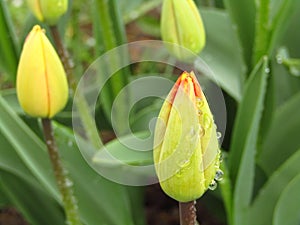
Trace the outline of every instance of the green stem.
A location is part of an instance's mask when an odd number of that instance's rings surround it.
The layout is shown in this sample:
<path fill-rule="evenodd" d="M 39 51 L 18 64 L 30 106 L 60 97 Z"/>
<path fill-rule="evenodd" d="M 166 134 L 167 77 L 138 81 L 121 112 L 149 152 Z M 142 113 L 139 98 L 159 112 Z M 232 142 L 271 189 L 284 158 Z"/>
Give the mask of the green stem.
<path fill-rule="evenodd" d="M 94 3 L 94 29 L 98 49 L 97 54 L 102 54 L 125 43 L 126 41 L 125 29 L 115 0 L 95 0 Z M 117 95 L 128 82 L 129 71 L 125 68 L 121 68 L 122 63 L 120 62 L 129 58 L 126 52 L 121 52 L 117 54 L 108 54 L 110 64 L 109 62 L 105 67 L 107 68 L 101 68 L 102 73 L 111 77 L 102 90 L 101 100 L 106 117 L 110 120 L 112 115 L 112 105 Z M 114 127 L 118 134 L 123 134 L 127 132 L 127 120 L 123 118 L 127 111 L 128 100 L 126 95 L 120 102 L 120 104 L 116 105 L 113 114 L 115 122 L 119 127 Z"/>
<path fill-rule="evenodd" d="M 257 4 L 256 29 L 255 32 L 254 53 L 253 51 L 253 65 L 257 65 L 256 64 L 260 59 L 263 55 L 268 55 L 268 50 L 270 42 L 271 32 L 270 23 L 269 25 L 270 9 L 270 0 L 259 0 Z"/>
<path fill-rule="evenodd" d="M 60 193 L 61 193 L 63 204 L 65 210 L 66 216 L 66 220 L 67 220 L 66 224 L 71 225 L 81 225 L 81 222 L 79 216 L 77 202 L 74 195 L 72 187 L 72 182 L 67 176 L 67 172 L 63 167 L 60 159 L 57 146 L 55 142 L 53 131 L 50 119 L 42 119 L 43 130 L 48 151 L 49 156 L 51 161 L 54 173 Z"/>
<path fill-rule="evenodd" d="M 98 149 L 101 147 L 101 143 L 99 139 L 98 131 L 93 118 L 90 113 L 89 107 L 82 93 L 78 93 L 78 101 L 75 102 L 77 108 L 83 124 L 85 132 L 87 135 L 88 140 L 92 143 L 94 148 Z M 61 40 L 61 38 L 57 28 L 57 26 L 51 26 L 50 29 L 59 55 L 60 57 L 66 72 L 71 90 L 72 90 L 73 94 L 75 93 L 77 87 L 77 83 L 75 80 L 73 72 L 73 68 L 70 57 Z"/>
<path fill-rule="evenodd" d="M 197 223 L 196 206 L 195 208 L 196 201 L 192 201 L 188 202 L 184 202 L 186 203 L 180 202 L 179 203 L 179 207 L 180 221 L 180 225 L 195 225 L 199 223 Z"/>

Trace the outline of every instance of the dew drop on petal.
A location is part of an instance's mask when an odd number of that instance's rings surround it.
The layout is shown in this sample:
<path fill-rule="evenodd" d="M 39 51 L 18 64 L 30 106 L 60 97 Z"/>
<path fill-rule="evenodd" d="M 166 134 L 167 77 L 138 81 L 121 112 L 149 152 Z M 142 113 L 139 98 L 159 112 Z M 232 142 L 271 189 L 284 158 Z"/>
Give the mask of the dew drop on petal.
<path fill-rule="evenodd" d="M 212 120 L 211 122 L 211 120 L 208 114 L 204 114 L 203 117 L 203 125 L 205 129 L 206 129 L 210 128 Z"/>
<path fill-rule="evenodd" d="M 215 175 L 215 179 L 216 181 L 220 181 L 224 178 L 223 177 L 224 174 L 222 170 L 217 170 L 216 174 Z"/>
<path fill-rule="evenodd" d="M 217 182 L 214 180 L 209 184 L 208 188 L 211 190 L 216 190 L 217 186 Z"/>

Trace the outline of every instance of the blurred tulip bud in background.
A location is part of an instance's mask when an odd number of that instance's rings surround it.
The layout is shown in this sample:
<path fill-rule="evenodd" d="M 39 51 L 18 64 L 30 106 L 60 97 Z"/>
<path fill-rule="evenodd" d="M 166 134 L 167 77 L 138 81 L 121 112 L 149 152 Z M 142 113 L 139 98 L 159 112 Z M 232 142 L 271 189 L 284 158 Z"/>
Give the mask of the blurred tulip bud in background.
<path fill-rule="evenodd" d="M 27 0 L 28 6 L 39 21 L 47 23 L 50 25 L 52 25 L 56 24 L 62 15 L 65 14 L 68 8 L 68 0 Z"/>
<path fill-rule="evenodd" d="M 205 32 L 201 17 L 199 12 L 193 0 L 164 0 L 163 2 L 161 20 L 161 30 L 162 40 L 166 42 L 172 43 L 174 45 L 167 45 L 167 47 L 171 53 L 181 60 L 185 60 L 191 58 L 192 54 L 187 54 L 189 53 L 183 49 L 185 48 L 189 50 L 193 53 L 197 55 L 199 54 L 205 45 Z"/>
<path fill-rule="evenodd" d="M 17 95 L 21 106 L 26 113 L 34 117 L 50 118 L 63 109 L 66 104 L 68 97 L 68 85 L 67 80 L 63 66 L 55 50 L 46 36 L 44 30 L 41 29 L 40 26 L 36 25 L 29 34 L 26 39 L 21 54 L 17 74 Z"/>
<path fill-rule="evenodd" d="M 184 72 L 179 78 L 170 92 L 162 107 L 156 124 L 154 142 L 154 163 L 161 187 L 166 194 L 178 201 L 183 202 L 191 201 L 201 197 L 208 188 L 213 189 L 216 187 L 216 180 L 220 179 L 222 172 L 219 168 L 220 160 L 220 153 L 216 127 L 210 108 L 198 82 L 196 77 L 193 72 L 190 73 Z"/>

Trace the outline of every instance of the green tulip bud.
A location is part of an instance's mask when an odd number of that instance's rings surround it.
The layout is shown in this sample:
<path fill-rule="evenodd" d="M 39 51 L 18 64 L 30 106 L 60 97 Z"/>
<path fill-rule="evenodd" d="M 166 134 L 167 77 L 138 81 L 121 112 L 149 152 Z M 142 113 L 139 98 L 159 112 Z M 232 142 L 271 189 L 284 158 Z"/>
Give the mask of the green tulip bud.
<path fill-rule="evenodd" d="M 163 41 L 171 43 L 173 45 L 167 45 L 167 47 L 173 55 L 174 54 L 178 59 L 185 60 L 191 58 L 192 54 L 189 54 L 183 47 L 189 50 L 195 54 L 199 54 L 203 48 L 205 44 L 205 32 L 201 17 L 199 12 L 193 0 L 164 0 L 162 8 L 161 25 L 161 32 Z"/>
<path fill-rule="evenodd" d="M 27 37 L 22 50 L 18 67 L 17 76 L 17 82 L 16 86 L 17 90 L 17 95 L 21 106 L 26 113 L 34 117 L 50 118 L 63 109 L 67 102 L 68 98 L 68 85 L 66 75 L 62 64 L 55 50 L 46 36 L 43 30 L 37 24 L 32 30 Z"/>
<path fill-rule="evenodd" d="M 27 0 L 28 6 L 39 21 L 49 23 L 47 24 L 52 25 L 56 24 L 60 17 L 67 11 L 68 7 L 68 0 Z"/>
<path fill-rule="evenodd" d="M 206 190 L 215 186 L 215 179 L 218 180 L 221 172 L 219 169 L 220 159 L 220 152 L 215 123 L 207 101 L 193 72 L 190 73 L 184 72 L 178 79 L 168 96 L 162 107 L 156 124 L 154 142 L 154 151 L 153 149 L 155 167 L 161 187 L 166 194 L 178 201 L 183 202 L 191 201 L 201 197 Z"/>

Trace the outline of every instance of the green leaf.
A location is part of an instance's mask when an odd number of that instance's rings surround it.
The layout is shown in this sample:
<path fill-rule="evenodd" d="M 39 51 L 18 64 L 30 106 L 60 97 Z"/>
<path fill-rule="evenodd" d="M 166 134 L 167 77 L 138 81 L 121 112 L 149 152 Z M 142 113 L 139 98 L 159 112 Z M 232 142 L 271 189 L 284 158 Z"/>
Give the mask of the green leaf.
<path fill-rule="evenodd" d="M 278 9 L 273 11 L 276 11 L 272 13 L 274 14 L 274 16 L 273 20 L 271 22 L 272 30 L 271 37 L 269 45 L 269 54 L 273 53 L 275 49 L 274 49 L 280 40 L 286 32 L 289 24 L 290 24 L 291 20 L 291 19 L 300 8 L 300 1 L 292 0 L 286 0 L 282 1 L 270 1 L 275 3 L 273 4 L 279 4 L 279 6 L 273 8 Z"/>
<path fill-rule="evenodd" d="M 59 195 L 52 172 L 49 158 L 48 157 L 44 143 L 31 131 L 28 127 L 15 113 L 0 95 L 0 131 L 9 142 L 14 149 L 25 164 L 29 169 L 44 186 L 57 199 L 59 199 Z"/>
<path fill-rule="evenodd" d="M 10 203 L 14 206 L 20 210 L 25 217 L 28 222 L 33 225 L 42 225 L 64 224 L 65 219 L 63 213 L 63 211 L 59 205 L 34 179 L 34 182 L 26 180 L 19 176 L 16 176 L 8 172 L 0 170 L 0 188 L 6 195 L 10 199 Z"/>
<path fill-rule="evenodd" d="M 269 175 L 273 173 L 286 159 L 294 153 L 294 151 L 300 147 L 299 131 L 300 123 L 300 118 L 298 114 L 300 102 L 300 92 L 277 110 L 274 116 L 273 122 L 262 146 L 261 154 L 258 157 L 258 163 L 265 172 Z"/>
<path fill-rule="evenodd" d="M 87 163 L 81 154 L 76 144 L 73 133 L 68 129 L 56 123 L 54 127 L 55 136 L 61 155 L 64 165 L 69 172 L 71 178 L 74 183 L 75 196 L 78 198 L 79 210 L 85 224 L 92 225 L 98 225 L 100 220 L 102 224 L 120 225 L 126 224 L 133 225 L 132 216 L 132 209 L 130 206 L 130 201 L 128 196 L 126 187 L 110 181 L 97 174 Z"/>
<path fill-rule="evenodd" d="M 255 155 L 260 123 L 264 106 L 264 101 L 267 85 L 268 69 L 268 61 L 267 57 L 263 57 L 254 69 L 246 85 L 245 92 L 242 100 L 240 104 L 235 123 L 234 128 L 231 147 L 228 162 L 228 167 L 230 174 L 233 188 L 235 186 L 233 193 L 233 224 L 245 224 L 244 217 L 251 200 L 254 180 L 255 162 Z"/>
<path fill-rule="evenodd" d="M 227 166 L 227 161 L 223 162 L 222 162 L 220 166 L 221 170 L 224 172 L 223 179 L 219 182 L 220 186 L 221 193 L 223 200 L 226 212 L 228 224 L 232 224 L 232 188 L 230 179 L 230 175 Z M 222 155 L 225 159 L 226 161 L 227 155 L 224 151 L 223 151 L 222 150 Z M 224 157 L 224 154 L 226 154 L 226 157 Z"/>
<path fill-rule="evenodd" d="M 128 1 L 121 1 L 119 4 L 121 8 L 123 16 L 124 23 L 127 24 L 140 17 L 149 11 L 159 6 L 162 2 L 162 0 L 143 1 L 143 0 L 132 0 Z"/>
<path fill-rule="evenodd" d="M 4 136 L 3 137 L 2 132 L 0 132 L 0 146 L 6 146 L 0 148 L 0 156 L 1 154 L 0 161 L 0 169 L 7 172 L 12 174 L 15 176 L 21 177 L 28 182 L 32 182 L 34 181 L 31 181 L 35 179 L 30 171 L 23 162 L 15 151 L 14 149 Z"/>
<path fill-rule="evenodd" d="M 245 78 L 246 67 L 242 58 L 242 52 L 240 47 L 238 43 L 238 39 L 235 33 L 231 24 L 228 15 L 224 11 L 216 10 L 211 10 L 207 9 L 205 10 L 201 10 L 201 16 L 202 14 L 207 36 L 207 40 L 206 47 L 200 55 L 204 60 L 210 67 L 214 73 L 215 77 L 214 78 L 223 89 L 236 100 L 240 101 L 243 91 L 243 85 Z"/>
<path fill-rule="evenodd" d="M 124 25 L 120 14 L 117 1 L 113 0 L 108 1 L 104 0 L 95 0 L 92 7 L 94 34 L 96 41 L 96 51 L 97 56 L 102 55 L 108 51 L 126 43 L 126 38 Z M 108 120 L 111 120 L 112 108 L 113 103 L 117 95 L 128 82 L 128 77 L 130 73 L 127 67 L 122 69 L 123 61 L 129 60 L 128 52 L 124 51 L 119 51 L 118 54 L 111 52 L 105 56 L 110 63 L 105 63 L 105 65 L 99 65 L 102 77 L 106 82 L 105 86 L 102 88 L 100 97 L 103 109 Z M 120 128 L 120 132 L 123 133 L 126 126 L 123 116 L 127 109 L 126 95 L 119 104 L 115 106 L 115 119 Z M 107 82 L 107 78 L 111 78 Z"/>
<path fill-rule="evenodd" d="M 272 220 L 275 207 L 276 203 L 280 197 L 287 185 L 289 183 L 297 176 L 299 176 L 300 166 L 299 167 L 300 155 L 300 150 L 298 150 L 277 169 L 272 175 L 261 189 L 256 197 L 253 202 L 248 212 L 248 218 L 251 219 L 255 218 L 255 225 L 263 225 L 270 224 Z M 288 204 L 286 207 L 290 206 Z M 295 197 L 296 195 L 292 196 Z"/>
<path fill-rule="evenodd" d="M 282 193 L 276 205 L 273 220 L 273 224 L 276 225 L 283 225 L 281 224 L 290 225 L 298 225 L 300 220 L 300 205 L 299 207 L 300 197 L 299 193 L 300 187 L 300 174 L 298 174 L 292 181 L 288 183 L 286 187 Z"/>
<path fill-rule="evenodd" d="M 15 33 L 14 33 L 12 28 L 13 28 L 11 19 L 6 6 L 6 2 L 4 1 L 0 1 L 0 50 L 1 48 L 0 55 L 0 64 L 5 70 L 9 75 L 12 81 L 14 82 L 16 77 L 16 73 L 18 62 L 18 50 L 16 46 L 16 38 Z"/>
<path fill-rule="evenodd" d="M 152 165 L 153 163 L 152 149 L 153 137 L 148 135 L 150 135 L 149 131 L 143 131 L 137 133 L 124 136 L 116 139 L 112 141 L 105 145 L 105 147 L 110 154 L 114 157 L 120 161 L 120 163 L 114 160 L 113 161 L 109 159 L 105 158 L 100 149 L 98 153 L 94 156 L 93 161 L 101 164 L 102 163 L 112 166 L 117 166 L 122 167 L 122 163 L 125 163 L 129 165 Z M 146 141 L 140 141 L 144 139 Z"/>
<path fill-rule="evenodd" d="M 243 52 L 243 56 L 244 60 L 248 66 L 248 68 L 251 68 L 252 62 L 252 51 L 254 43 L 255 19 L 256 10 L 255 9 L 255 1 L 251 0 L 238 1 L 234 0 L 224 0 L 225 6 L 229 13 L 232 21 L 233 26 L 236 28 L 242 48 Z M 221 36 L 223 35 L 218 35 Z"/>

